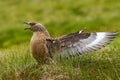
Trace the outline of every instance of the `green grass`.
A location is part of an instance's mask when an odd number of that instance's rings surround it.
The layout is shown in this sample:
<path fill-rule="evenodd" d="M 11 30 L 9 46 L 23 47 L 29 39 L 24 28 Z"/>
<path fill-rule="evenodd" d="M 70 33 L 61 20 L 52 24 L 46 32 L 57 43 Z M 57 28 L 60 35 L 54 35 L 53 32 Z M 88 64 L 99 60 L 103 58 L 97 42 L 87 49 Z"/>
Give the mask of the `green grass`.
<path fill-rule="evenodd" d="M 29 44 L 30 38 L 32 34 L 30 31 L 24 31 L 23 28 L 28 27 L 21 22 L 26 21 L 34 21 L 42 23 L 48 30 L 53 38 L 59 36 L 80 30 L 86 28 L 86 32 L 111 31 L 120 32 L 120 2 L 119 0 L 113 1 L 115 0 L 98 0 L 100 1 L 92 0 L 15 0 L 1 0 L 0 3 L 0 8 L 1 6 L 0 13 L 0 59 L 0 80 L 51 80 L 105 80 L 120 80 L 120 46 L 119 48 L 120 42 L 120 36 L 118 35 L 116 39 L 108 46 L 103 49 L 93 53 L 87 54 L 81 56 L 66 60 L 59 61 L 54 59 L 52 63 L 48 64 L 42 64 L 38 65 L 34 59 L 29 51 Z"/>
<path fill-rule="evenodd" d="M 39 80 L 37 79 L 44 80 L 65 80 L 80 80 L 78 79 L 85 80 L 119 80 L 120 76 L 120 58 L 119 49 L 120 49 L 116 43 L 120 43 L 115 40 L 112 44 L 101 50 L 90 54 L 87 54 L 73 58 L 67 60 L 67 59 L 59 61 L 60 60 L 53 59 L 53 62 L 49 64 L 40 64 L 38 65 L 34 59 L 29 51 L 29 49 L 28 44 L 21 45 L 18 47 L 19 46 L 15 46 L 11 48 L 5 50 L 1 50 L 0 54 L 1 54 L 0 62 L 1 60 L 0 69 L 0 79 L 3 80 Z"/>

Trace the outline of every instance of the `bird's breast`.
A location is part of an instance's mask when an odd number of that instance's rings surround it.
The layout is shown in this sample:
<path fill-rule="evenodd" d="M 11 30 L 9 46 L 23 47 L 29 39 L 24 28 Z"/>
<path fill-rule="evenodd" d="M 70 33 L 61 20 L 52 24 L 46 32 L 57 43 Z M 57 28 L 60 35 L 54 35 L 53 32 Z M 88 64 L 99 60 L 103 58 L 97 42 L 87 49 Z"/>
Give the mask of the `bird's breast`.
<path fill-rule="evenodd" d="M 46 37 L 43 35 L 33 35 L 30 42 L 30 50 L 34 57 L 35 58 L 38 60 L 39 59 L 46 59 L 44 58 L 48 57 L 48 51 L 46 45 Z"/>

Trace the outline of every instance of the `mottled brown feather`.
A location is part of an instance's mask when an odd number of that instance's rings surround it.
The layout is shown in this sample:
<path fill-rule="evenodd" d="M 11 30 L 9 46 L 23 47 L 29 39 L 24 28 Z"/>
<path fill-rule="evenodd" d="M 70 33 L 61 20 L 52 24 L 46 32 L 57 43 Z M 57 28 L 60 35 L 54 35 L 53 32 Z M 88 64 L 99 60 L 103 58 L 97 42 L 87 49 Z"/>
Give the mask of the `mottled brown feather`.
<path fill-rule="evenodd" d="M 80 34 L 79 32 L 75 32 L 75 33 L 68 34 L 64 36 L 57 38 L 60 42 L 61 46 L 61 47 L 65 47 L 69 45 L 74 44 L 74 43 L 79 41 L 81 39 L 85 39 L 89 37 L 90 35 L 90 33 L 84 33 Z"/>

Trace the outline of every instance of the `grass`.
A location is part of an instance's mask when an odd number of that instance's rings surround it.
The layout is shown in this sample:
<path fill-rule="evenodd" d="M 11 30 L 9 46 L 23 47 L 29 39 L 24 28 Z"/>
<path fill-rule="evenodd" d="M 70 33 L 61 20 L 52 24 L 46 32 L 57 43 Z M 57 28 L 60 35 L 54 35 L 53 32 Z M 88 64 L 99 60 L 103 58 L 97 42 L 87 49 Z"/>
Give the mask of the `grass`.
<path fill-rule="evenodd" d="M 54 59 L 52 63 L 48 64 L 42 64 L 38 65 L 30 53 L 27 45 L 29 44 L 20 45 L 18 49 L 18 46 L 15 46 L 9 49 L 3 50 L 1 50 L 0 54 L 1 54 L 0 75 L 1 80 L 38 80 L 38 79 L 43 80 L 80 80 L 78 79 L 85 80 L 95 80 L 93 79 L 102 80 L 119 80 L 120 76 L 120 58 L 119 49 L 117 45 L 113 45 L 116 43 L 114 41 L 112 44 L 101 50 L 90 54 L 87 54 L 73 58 L 67 60 L 67 59 L 59 61 Z"/>
<path fill-rule="evenodd" d="M 108 46 L 103 49 L 93 53 L 87 54 L 70 59 L 66 59 L 61 61 L 57 60 L 54 59 L 52 63 L 48 64 L 42 64 L 38 65 L 34 59 L 29 51 L 29 41 L 32 34 L 31 32 L 22 30 L 27 26 L 22 24 L 23 21 L 36 21 L 42 23 L 47 28 L 53 38 L 54 37 L 60 36 L 62 35 L 77 31 L 86 27 L 86 32 L 111 31 L 120 32 L 120 9 L 119 0 L 114 1 L 112 0 L 102 0 L 98 1 L 94 0 L 56 0 L 19 0 L 13 1 L 15 0 L 2 0 L 0 3 L 0 25 L 1 23 L 0 36 L 0 80 L 55 80 L 120 80 L 120 46 L 119 48 L 120 42 L 120 38 L 119 34 L 118 37 Z"/>

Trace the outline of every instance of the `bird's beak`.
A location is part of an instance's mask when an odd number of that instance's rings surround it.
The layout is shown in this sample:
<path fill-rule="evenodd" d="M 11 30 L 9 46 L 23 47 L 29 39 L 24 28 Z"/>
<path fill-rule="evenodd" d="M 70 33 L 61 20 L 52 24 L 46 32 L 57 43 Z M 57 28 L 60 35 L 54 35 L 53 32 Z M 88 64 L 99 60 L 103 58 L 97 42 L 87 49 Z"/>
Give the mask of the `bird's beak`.
<path fill-rule="evenodd" d="M 24 30 L 30 30 L 30 28 L 24 28 Z"/>
<path fill-rule="evenodd" d="M 30 25 L 29 22 L 22 22 L 25 24 Z M 30 28 L 31 27 L 27 28 L 24 28 L 24 30 L 29 30 Z"/>

